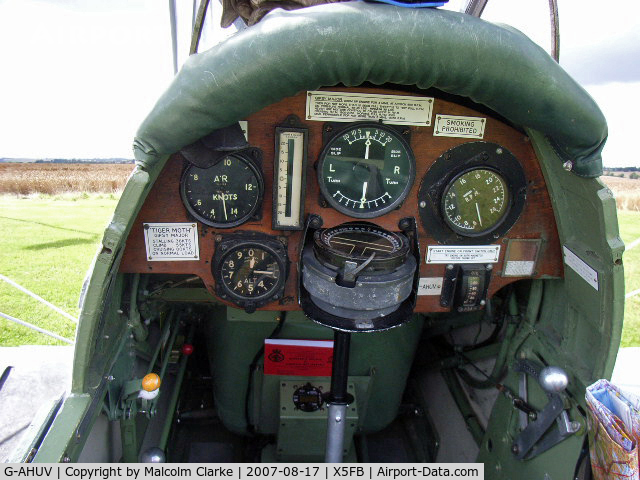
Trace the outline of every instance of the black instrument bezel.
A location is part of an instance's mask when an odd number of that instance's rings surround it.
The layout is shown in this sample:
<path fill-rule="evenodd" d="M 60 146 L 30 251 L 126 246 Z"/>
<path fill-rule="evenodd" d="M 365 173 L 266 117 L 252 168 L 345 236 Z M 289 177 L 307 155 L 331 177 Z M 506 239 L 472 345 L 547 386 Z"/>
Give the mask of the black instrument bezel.
<path fill-rule="evenodd" d="M 319 410 L 322 408 L 324 401 L 322 393 L 319 388 L 314 386 L 309 381 L 295 390 L 292 396 L 292 401 L 296 407 L 298 409 L 304 412 L 314 412 Z M 304 395 L 316 395 L 316 401 L 310 402 L 301 401 L 300 397 Z"/>
<path fill-rule="evenodd" d="M 231 222 L 215 222 L 197 212 L 191 204 L 186 194 L 186 181 L 192 168 L 202 168 L 187 161 L 181 176 L 179 187 L 181 199 L 189 215 L 194 219 L 204 224 L 212 227 L 224 229 L 236 227 L 250 220 L 259 220 L 262 218 L 261 211 L 264 195 L 264 175 L 261 168 L 262 152 L 258 149 L 253 147 L 237 152 L 230 152 L 226 155 L 222 156 L 219 160 L 203 170 L 207 170 L 216 166 L 227 157 L 233 157 L 238 159 L 248 165 L 256 178 L 258 185 L 258 195 L 255 203 L 244 216 Z"/>
<path fill-rule="evenodd" d="M 323 128 L 323 138 L 324 144 L 318 160 L 316 171 L 319 188 L 322 196 L 329 205 L 336 210 L 350 217 L 364 219 L 376 218 L 398 208 L 403 204 L 412 188 L 415 180 L 416 170 L 416 164 L 415 155 L 410 145 L 410 129 L 406 126 L 401 126 L 372 122 L 355 122 L 347 125 L 331 123 L 327 123 Z M 333 140 L 348 132 L 356 128 L 366 128 L 368 127 L 381 129 L 391 133 L 398 139 L 408 153 L 410 167 L 409 178 L 401 194 L 391 203 L 383 208 L 378 210 L 361 213 L 346 207 L 335 201 L 331 194 L 327 190 L 322 173 L 324 162 Z"/>
<path fill-rule="evenodd" d="M 436 160 L 423 177 L 418 194 L 418 208 L 422 226 L 427 233 L 443 244 L 460 244 L 464 245 L 489 244 L 506 234 L 517 221 L 525 205 L 527 190 L 527 180 L 522 166 L 516 157 L 506 148 L 498 144 L 490 142 L 474 141 L 455 146 L 444 153 Z M 490 229 L 482 232 L 465 232 L 454 228 L 447 222 L 443 209 L 445 193 L 456 179 L 463 174 L 476 169 L 492 170 L 503 178 L 507 186 L 509 195 L 507 211 L 500 221 Z"/>
<path fill-rule="evenodd" d="M 250 313 L 271 302 L 282 298 L 289 271 L 289 261 L 286 247 L 278 238 L 257 232 L 241 232 L 226 235 L 216 243 L 214 256 L 211 263 L 211 267 L 216 286 L 216 294 L 221 298 L 231 302 Z M 231 290 L 222 277 L 222 265 L 227 258 L 236 251 L 248 248 L 257 248 L 267 251 L 276 261 L 280 273 L 278 281 L 271 291 L 260 296 L 248 297 L 236 294 Z"/>

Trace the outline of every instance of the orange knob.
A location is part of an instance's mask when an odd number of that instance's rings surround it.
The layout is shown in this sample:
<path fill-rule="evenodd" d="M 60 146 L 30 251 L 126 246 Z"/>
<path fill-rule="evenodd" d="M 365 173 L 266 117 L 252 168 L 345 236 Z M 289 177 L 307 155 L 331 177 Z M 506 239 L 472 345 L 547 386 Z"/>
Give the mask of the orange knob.
<path fill-rule="evenodd" d="M 148 373 L 142 380 L 142 387 L 145 391 L 150 392 L 157 390 L 161 386 L 161 381 L 160 376 L 154 373 Z"/>

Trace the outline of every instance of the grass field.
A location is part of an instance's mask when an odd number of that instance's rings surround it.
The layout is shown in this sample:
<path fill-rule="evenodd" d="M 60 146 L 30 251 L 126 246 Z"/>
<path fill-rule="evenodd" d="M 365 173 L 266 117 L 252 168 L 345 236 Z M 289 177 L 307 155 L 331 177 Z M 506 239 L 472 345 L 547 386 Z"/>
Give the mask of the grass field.
<path fill-rule="evenodd" d="M 59 194 L 69 192 L 104 192 L 113 193 L 121 191 L 124 187 L 127 178 L 133 169 L 133 164 L 94 164 L 84 163 L 80 164 L 50 163 L 0 163 L 0 193 L 11 193 L 21 195 L 34 194 Z"/>
<path fill-rule="evenodd" d="M 118 193 L 68 193 L 57 195 L 0 195 L 0 273 L 8 277 L 74 316 L 78 316 L 77 302 L 83 279 L 89 267 L 104 229 L 117 203 Z M 54 332 L 68 338 L 74 338 L 75 324 L 56 313 L 4 282 L 0 281 L 0 311 Z M 0 346 L 11 346 L 23 344 L 56 344 L 61 342 L 0 318 Z M 640 294 L 627 300 L 622 346 L 640 346 Z M 640 244 L 625 253 L 624 260 L 627 293 L 640 288 Z M 620 210 L 619 217 L 621 236 L 628 246 L 640 237 L 640 211 Z M 620 197 L 627 198 L 627 208 L 633 207 L 632 199 L 637 196 L 639 180 L 615 179 L 615 183 L 609 183 L 609 176 L 604 179 L 615 192 L 620 206 Z M 124 181 L 131 169 L 130 165 L 119 170 L 120 181 Z M 112 191 L 111 183 L 103 182 L 103 191 Z M 58 172 L 64 178 L 66 166 Z M 0 185 L 4 172 L 0 167 Z"/>
<path fill-rule="evenodd" d="M 615 193 L 618 210 L 640 211 L 640 180 L 607 176 L 600 177 L 604 183 Z"/>
<path fill-rule="evenodd" d="M 640 212 L 634 211 L 619 211 L 618 215 L 621 237 L 629 249 L 625 253 L 623 258 L 625 273 L 625 282 L 626 292 L 631 292 L 640 289 L 640 243 L 633 247 L 633 242 L 640 239 Z M 625 322 L 623 331 L 622 346 L 640 346 L 640 293 L 626 300 L 625 309 Z"/>
<path fill-rule="evenodd" d="M 640 180 L 604 176 L 600 177 L 606 185 L 614 191 L 618 208 L 618 215 L 620 234 L 627 248 L 624 254 L 625 284 L 626 292 L 632 292 L 640 289 L 640 244 L 633 243 L 640 238 Z M 622 341 L 622 346 L 640 346 L 640 293 L 626 300 L 625 309 L 625 320 Z"/>
<path fill-rule="evenodd" d="M 20 198 L 14 195 L 0 195 L 0 273 L 52 303 L 76 318 L 79 314 L 77 306 L 79 294 L 84 277 L 92 261 L 103 230 L 111 216 L 117 202 L 117 194 L 68 194 L 57 196 L 33 196 Z M 73 340 L 75 333 L 75 324 L 69 320 L 4 282 L 0 280 L 0 311 Z M 11 346 L 23 344 L 60 344 L 57 340 L 0 318 L 0 346 Z"/>

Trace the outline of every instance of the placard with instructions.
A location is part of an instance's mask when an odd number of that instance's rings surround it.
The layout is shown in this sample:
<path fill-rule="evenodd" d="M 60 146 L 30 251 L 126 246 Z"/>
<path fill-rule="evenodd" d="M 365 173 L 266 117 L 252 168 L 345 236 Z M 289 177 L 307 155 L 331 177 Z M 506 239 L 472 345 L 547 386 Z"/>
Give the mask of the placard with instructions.
<path fill-rule="evenodd" d="M 500 245 L 472 246 L 438 246 L 430 245 L 427 250 L 426 263 L 431 264 L 455 264 L 478 263 L 497 263 L 499 259 L 500 249 Z"/>
<path fill-rule="evenodd" d="M 143 223 L 146 252 L 148 261 L 192 261 L 199 260 L 199 254 L 198 231 L 197 224 L 193 223 Z"/>
<path fill-rule="evenodd" d="M 306 120 L 343 122 L 366 121 L 381 121 L 386 124 L 424 126 L 430 126 L 434 99 L 429 97 L 353 93 L 321 91 L 309 91 L 307 96 L 306 113 Z"/>

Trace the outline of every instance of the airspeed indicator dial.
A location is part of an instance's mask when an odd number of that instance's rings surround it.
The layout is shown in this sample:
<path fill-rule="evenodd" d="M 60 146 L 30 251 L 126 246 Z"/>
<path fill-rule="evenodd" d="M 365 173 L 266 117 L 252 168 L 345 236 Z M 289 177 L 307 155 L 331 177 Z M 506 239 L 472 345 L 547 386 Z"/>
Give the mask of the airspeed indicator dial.
<path fill-rule="evenodd" d="M 258 165 L 247 155 L 240 153 L 236 153 L 226 156 L 210 167 L 206 168 L 190 165 L 186 168 L 181 178 L 180 189 L 183 202 L 190 214 L 198 220 L 208 225 L 219 228 L 230 228 L 241 224 L 252 218 L 257 212 L 262 202 L 264 186 L 263 175 Z"/>
<path fill-rule="evenodd" d="M 392 210 L 404 201 L 412 186 L 415 175 L 415 160 L 410 147 L 397 130 L 385 125 L 373 123 L 362 123 L 352 125 L 334 136 L 327 142 L 321 154 L 318 165 L 318 178 L 321 192 L 332 207 L 341 212 L 356 218 L 371 218 L 380 216 Z"/>

